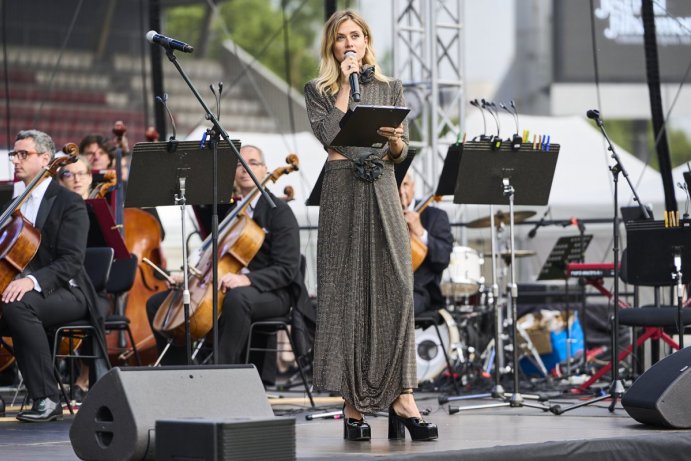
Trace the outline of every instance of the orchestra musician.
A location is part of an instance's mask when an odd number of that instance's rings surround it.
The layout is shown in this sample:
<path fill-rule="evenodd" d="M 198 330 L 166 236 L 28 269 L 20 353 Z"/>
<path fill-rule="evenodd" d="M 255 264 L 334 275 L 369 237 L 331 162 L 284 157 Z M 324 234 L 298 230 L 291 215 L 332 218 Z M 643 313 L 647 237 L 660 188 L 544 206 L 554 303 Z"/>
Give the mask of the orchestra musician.
<path fill-rule="evenodd" d="M 320 75 L 305 85 L 306 108 L 313 132 L 328 153 L 320 202 L 318 253 L 318 314 L 314 353 L 314 385 L 321 390 L 339 392 L 344 399 L 344 438 L 348 440 L 371 440 L 371 430 L 362 413 L 389 410 L 389 438 L 402 438 L 404 425 L 414 440 L 429 440 L 437 438 L 437 426 L 422 420 L 411 390 L 417 386 L 413 302 L 413 278 L 408 233 L 401 209 L 394 173 L 394 163 L 401 163 L 407 155 L 408 141 L 407 123 L 394 127 L 372 127 L 388 141 L 381 149 L 330 146 L 346 113 L 358 104 L 351 97 L 350 74 L 359 80 L 362 104 L 405 106 L 401 81 L 384 76 L 377 67 L 369 26 L 359 14 L 351 10 L 335 12 L 326 23 L 322 33 Z"/>
<path fill-rule="evenodd" d="M 256 199 L 249 205 L 247 213 L 266 233 L 265 240 L 247 268 L 238 273 L 226 273 L 219 280 L 221 290 L 224 294 L 218 325 L 219 331 L 219 364 L 239 364 L 244 362 L 250 325 L 253 321 L 287 314 L 291 306 L 295 304 L 305 290 L 300 267 L 300 248 L 298 223 L 290 207 L 286 203 L 271 195 L 277 207 L 272 209 L 262 195 L 258 194 Z M 262 151 L 257 146 L 244 145 L 239 152 L 257 178 L 264 178 L 268 171 Z M 235 191 L 240 197 L 249 195 L 255 188 L 254 182 L 239 162 L 235 178 Z M 271 383 L 275 380 L 276 368 L 275 354 L 266 354 L 263 360 L 253 359 L 265 383 Z M 163 357 L 162 364 L 183 364 L 186 359 L 184 347 L 172 346 Z M 164 292 L 151 297 L 147 303 L 147 311 L 151 324 L 159 307 L 168 294 Z M 165 347 L 167 340 L 155 331 L 159 351 Z"/>
<path fill-rule="evenodd" d="M 80 155 L 75 162 L 64 166 L 59 173 L 59 181 L 62 186 L 76 193 L 86 200 L 89 196 L 93 179 L 89 166 L 88 159 L 84 156 Z"/>
<path fill-rule="evenodd" d="M 45 179 L 34 189 L 21 207 L 21 214 L 41 232 L 41 240 L 37 252 L 25 270 L 7 286 L 1 296 L 2 317 L 0 321 L 0 331 L 13 339 L 15 357 L 33 403 L 31 409 L 19 413 L 16 419 L 26 422 L 43 422 L 61 419 L 63 412 L 55 379 L 50 347 L 45 329 L 68 322 L 89 318 L 95 326 L 101 325 L 95 305 L 95 292 L 83 266 L 89 222 L 84 201 L 75 193 L 59 185 L 57 180 Z M 18 132 L 10 158 L 15 168 L 15 176 L 26 185 L 50 163 L 54 156 L 55 148 L 50 136 L 36 129 Z M 100 358 L 96 364 L 96 377 L 108 369 L 105 360 Z"/>
<path fill-rule="evenodd" d="M 414 195 L 415 191 L 415 179 L 409 172 L 402 181 L 399 190 L 402 207 L 411 238 L 417 238 L 429 249 L 422 263 L 414 273 L 414 305 L 415 315 L 428 310 L 434 310 L 444 305 L 444 298 L 442 294 L 440 285 L 443 272 L 449 264 L 454 241 L 448 216 L 445 211 L 437 208 L 428 207 L 421 213 L 415 211 Z"/>
<path fill-rule="evenodd" d="M 80 143 L 79 150 L 82 155 L 86 156 L 90 165 L 91 169 L 97 171 L 109 169 L 114 167 L 114 157 L 115 155 L 113 146 L 108 143 L 107 139 L 100 135 L 95 134 L 91 134 L 84 137 Z"/>

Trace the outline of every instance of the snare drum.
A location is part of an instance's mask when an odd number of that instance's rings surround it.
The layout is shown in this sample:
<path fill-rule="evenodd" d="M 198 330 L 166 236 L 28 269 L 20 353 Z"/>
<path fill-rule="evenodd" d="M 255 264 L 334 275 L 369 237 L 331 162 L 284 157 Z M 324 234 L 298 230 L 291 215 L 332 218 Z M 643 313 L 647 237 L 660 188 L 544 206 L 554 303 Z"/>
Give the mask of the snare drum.
<path fill-rule="evenodd" d="M 481 274 L 481 269 L 484 262 L 482 255 L 472 248 L 455 245 L 451 254 L 449 266 L 445 270 L 442 276 L 441 290 L 444 296 L 450 297 L 465 296 L 477 293 L 484 282 L 484 279 Z"/>
<path fill-rule="evenodd" d="M 420 328 L 415 330 L 416 338 L 416 351 L 417 373 L 418 382 L 420 383 L 434 380 L 446 367 L 446 361 L 443 350 L 447 350 L 446 351 L 452 364 L 458 356 L 458 352 L 457 347 L 460 341 L 460 335 L 455 321 L 450 313 L 444 309 L 437 311 L 444 322 L 438 326 L 441 338 L 441 342 L 433 324 L 424 329 Z"/>

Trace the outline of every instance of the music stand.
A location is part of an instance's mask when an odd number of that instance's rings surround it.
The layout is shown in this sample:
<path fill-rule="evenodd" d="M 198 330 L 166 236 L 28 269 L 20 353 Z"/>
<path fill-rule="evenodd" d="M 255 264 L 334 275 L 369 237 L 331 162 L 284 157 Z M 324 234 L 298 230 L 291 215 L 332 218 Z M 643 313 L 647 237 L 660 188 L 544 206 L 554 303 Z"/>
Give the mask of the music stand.
<path fill-rule="evenodd" d="M 558 144 L 541 145 L 539 149 L 533 149 L 533 144 L 523 143 L 517 150 L 509 143 L 497 144 L 493 142 L 468 142 L 463 145 L 454 198 L 454 203 L 467 204 L 509 205 L 510 223 L 510 244 L 511 266 L 509 286 L 509 300 L 511 311 L 513 351 L 513 393 L 508 399 L 501 394 L 502 403 L 464 407 L 464 409 L 475 409 L 507 406 L 512 407 L 527 406 L 546 410 L 542 405 L 526 404 L 519 390 L 518 374 L 517 319 L 517 287 L 515 275 L 514 218 L 514 205 L 547 205 L 560 148 Z M 493 267 L 496 253 L 494 231 L 494 210 L 490 208 L 492 233 Z"/>
<path fill-rule="evenodd" d="M 394 165 L 394 169 L 397 185 L 399 188 L 416 154 L 416 149 L 409 149 L 406 158 L 400 163 Z M 317 180 L 306 202 L 306 206 L 319 206 L 322 188 L 324 173 L 325 173 L 326 161 L 321 170 Z"/>
<path fill-rule="evenodd" d="M 569 324 L 571 311 L 570 306 L 569 288 L 567 270 L 568 264 L 578 262 L 584 262 L 584 258 L 585 252 L 593 237 L 591 234 L 587 235 L 581 234 L 573 236 L 564 236 L 559 238 L 555 244 L 542 267 L 537 279 L 538 281 L 551 280 L 564 280 L 566 296 L 566 328 L 567 362 L 567 376 L 571 376 L 570 328 Z M 586 291 L 585 282 L 581 286 L 581 308 L 579 315 L 582 323 L 581 327 L 583 334 L 583 340 L 584 348 L 587 348 L 587 336 L 585 324 L 586 306 Z M 583 366 L 587 366 L 587 358 L 585 352 L 583 355 Z"/>
<path fill-rule="evenodd" d="M 570 263 L 578 262 L 582 259 L 582 255 L 589 245 L 594 235 L 583 235 L 583 246 L 581 250 L 581 235 L 560 237 L 555 244 L 542 267 L 537 280 L 541 281 L 548 280 L 561 280 L 565 279 L 567 265 Z"/>
<path fill-rule="evenodd" d="M 627 273 L 629 282 L 635 285 L 658 286 L 670 286 L 674 280 L 678 307 L 677 325 L 679 334 L 679 344 L 681 350 L 684 346 L 682 316 L 683 298 L 683 285 L 691 282 L 691 224 L 687 222 L 680 227 L 664 228 L 664 221 L 640 221 L 626 223 L 627 239 Z"/>
<path fill-rule="evenodd" d="M 188 365 L 191 365 L 191 344 L 189 312 L 190 296 L 189 289 L 187 251 L 184 241 L 186 232 L 185 225 L 186 205 L 208 205 L 214 203 L 214 194 L 213 181 L 209 181 L 209 172 L 214 170 L 215 155 L 212 147 L 201 148 L 198 141 L 179 141 L 176 145 L 166 142 L 151 142 L 139 143 L 134 146 L 128 181 L 128 191 L 125 202 L 125 207 L 149 207 L 179 205 L 180 209 L 183 256 L 183 301 L 185 325 L 185 339 Z M 233 148 L 227 141 L 218 141 L 217 146 L 218 170 L 223 179 L 218 185 L 218 194 L 227 197 L 232 195 L 233 184 L 238 160 L 232 149 L 239 150 L 240 141 L 233 141 Z M 217 331 L 217 316 L 213 315 L 213 329 Z M 215 343 L 214 345 L 214 357 L 218 357 Z M 214 266 L 215 268 L 217 255 L 214 251 Z M 218 312 L 216 305 L 213 312 Z"/>

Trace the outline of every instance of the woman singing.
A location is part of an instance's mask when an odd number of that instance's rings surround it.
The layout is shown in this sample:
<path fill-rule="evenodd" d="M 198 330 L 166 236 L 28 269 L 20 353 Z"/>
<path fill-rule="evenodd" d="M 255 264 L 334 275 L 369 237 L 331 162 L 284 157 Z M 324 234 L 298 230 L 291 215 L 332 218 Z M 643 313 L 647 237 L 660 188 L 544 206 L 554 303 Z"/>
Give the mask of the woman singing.
<path fill-rule="evenodd" d="M 404 160 L 408 147 L 407 123 L 397 127 L 378 127 L 378 133 L 389 140 L 383 149 L 329 146 L 330 142 L 339 131 L 339 122 L 348 110 L 358 105 L 350 99 L 349 75 L 354 72 L 359 75 L 362 104 L 404 106 L 401 81 L 386 77 L 377 69 L 370 30 L 363 18 L 353 10 L 335 12 L 326 23 L 322 36 L 320 75 L 305 85 L 305 96 L 308 114 L 313 131 L 328 153 L 320 204 L 318 251 L 318 319 L 315 343 L 314 385 L 323 390 L 340 392 L 344 399 L 344 438 L 351 440 L 371 440 L 370 428 L 362 414 L 389 409 L 389 439 L 403 438 L 407 427 L 413 440 L 431 440 L 437 438 L 437 426 L 422 420 L 412 394 L 412 388 L 416 386 L 413 298 L 413 280 L 408 232 L 401 209 L 393 165 Z"/>

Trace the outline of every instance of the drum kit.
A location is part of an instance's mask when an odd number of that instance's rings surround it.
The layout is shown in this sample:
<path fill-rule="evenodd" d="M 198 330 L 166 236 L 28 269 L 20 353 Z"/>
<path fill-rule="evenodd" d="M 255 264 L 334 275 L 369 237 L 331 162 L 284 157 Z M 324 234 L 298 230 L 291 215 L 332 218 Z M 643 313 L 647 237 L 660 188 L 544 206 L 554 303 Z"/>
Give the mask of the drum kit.
<path fill-rule="evenodd" d="M 487 257 L 491 262 L 492 254 L 487 254 L 467 246 L 455 245 L 450 256 L 449 265 L 442 274 L 441 290 L 447 301 L 446 306 L 438 311 L 443 323 L 439 325 L 440 335 L 431 327 L 416 330 L 418 382 L 422 383 L 435 381 L 444 370 L 446 364 L 442 348 L 446 351 L 452 363 L 465 370 L 472 368 L 481 370 L 488 374 L 492 366 L 490 355 L 494 355 L 494 336 L 491 326 L 496 321 L 490 316 L 494 302 L 494 296 L 498 296 L 498 305 L 506 306 L 505 298 L 493 292 L 492 287 L 486 285 L 482 270 Z M 507 282 L 506 272 L 511 263 L 511 253 L 507 251 L 497 252 L 496 257 L 504 262 L 503 269 L 498 277 L 503 287 Z M 500 236 L 509 222 L 509 214 L 499 211 L 494 214 L 494 225 Z M 486 216 L 467 223 L 467 228 L 486 228 L 491 226 L 492 216 Z M 523 221 L 535 215 L 535 211 L 519 211 L 514 213 L 514 224 Z M 534 256 L 536 252 L 529 250 L 515 250 L 513 257 L 520 258 Z M 475 364 L 467 363 L 475 360 Z"/>

